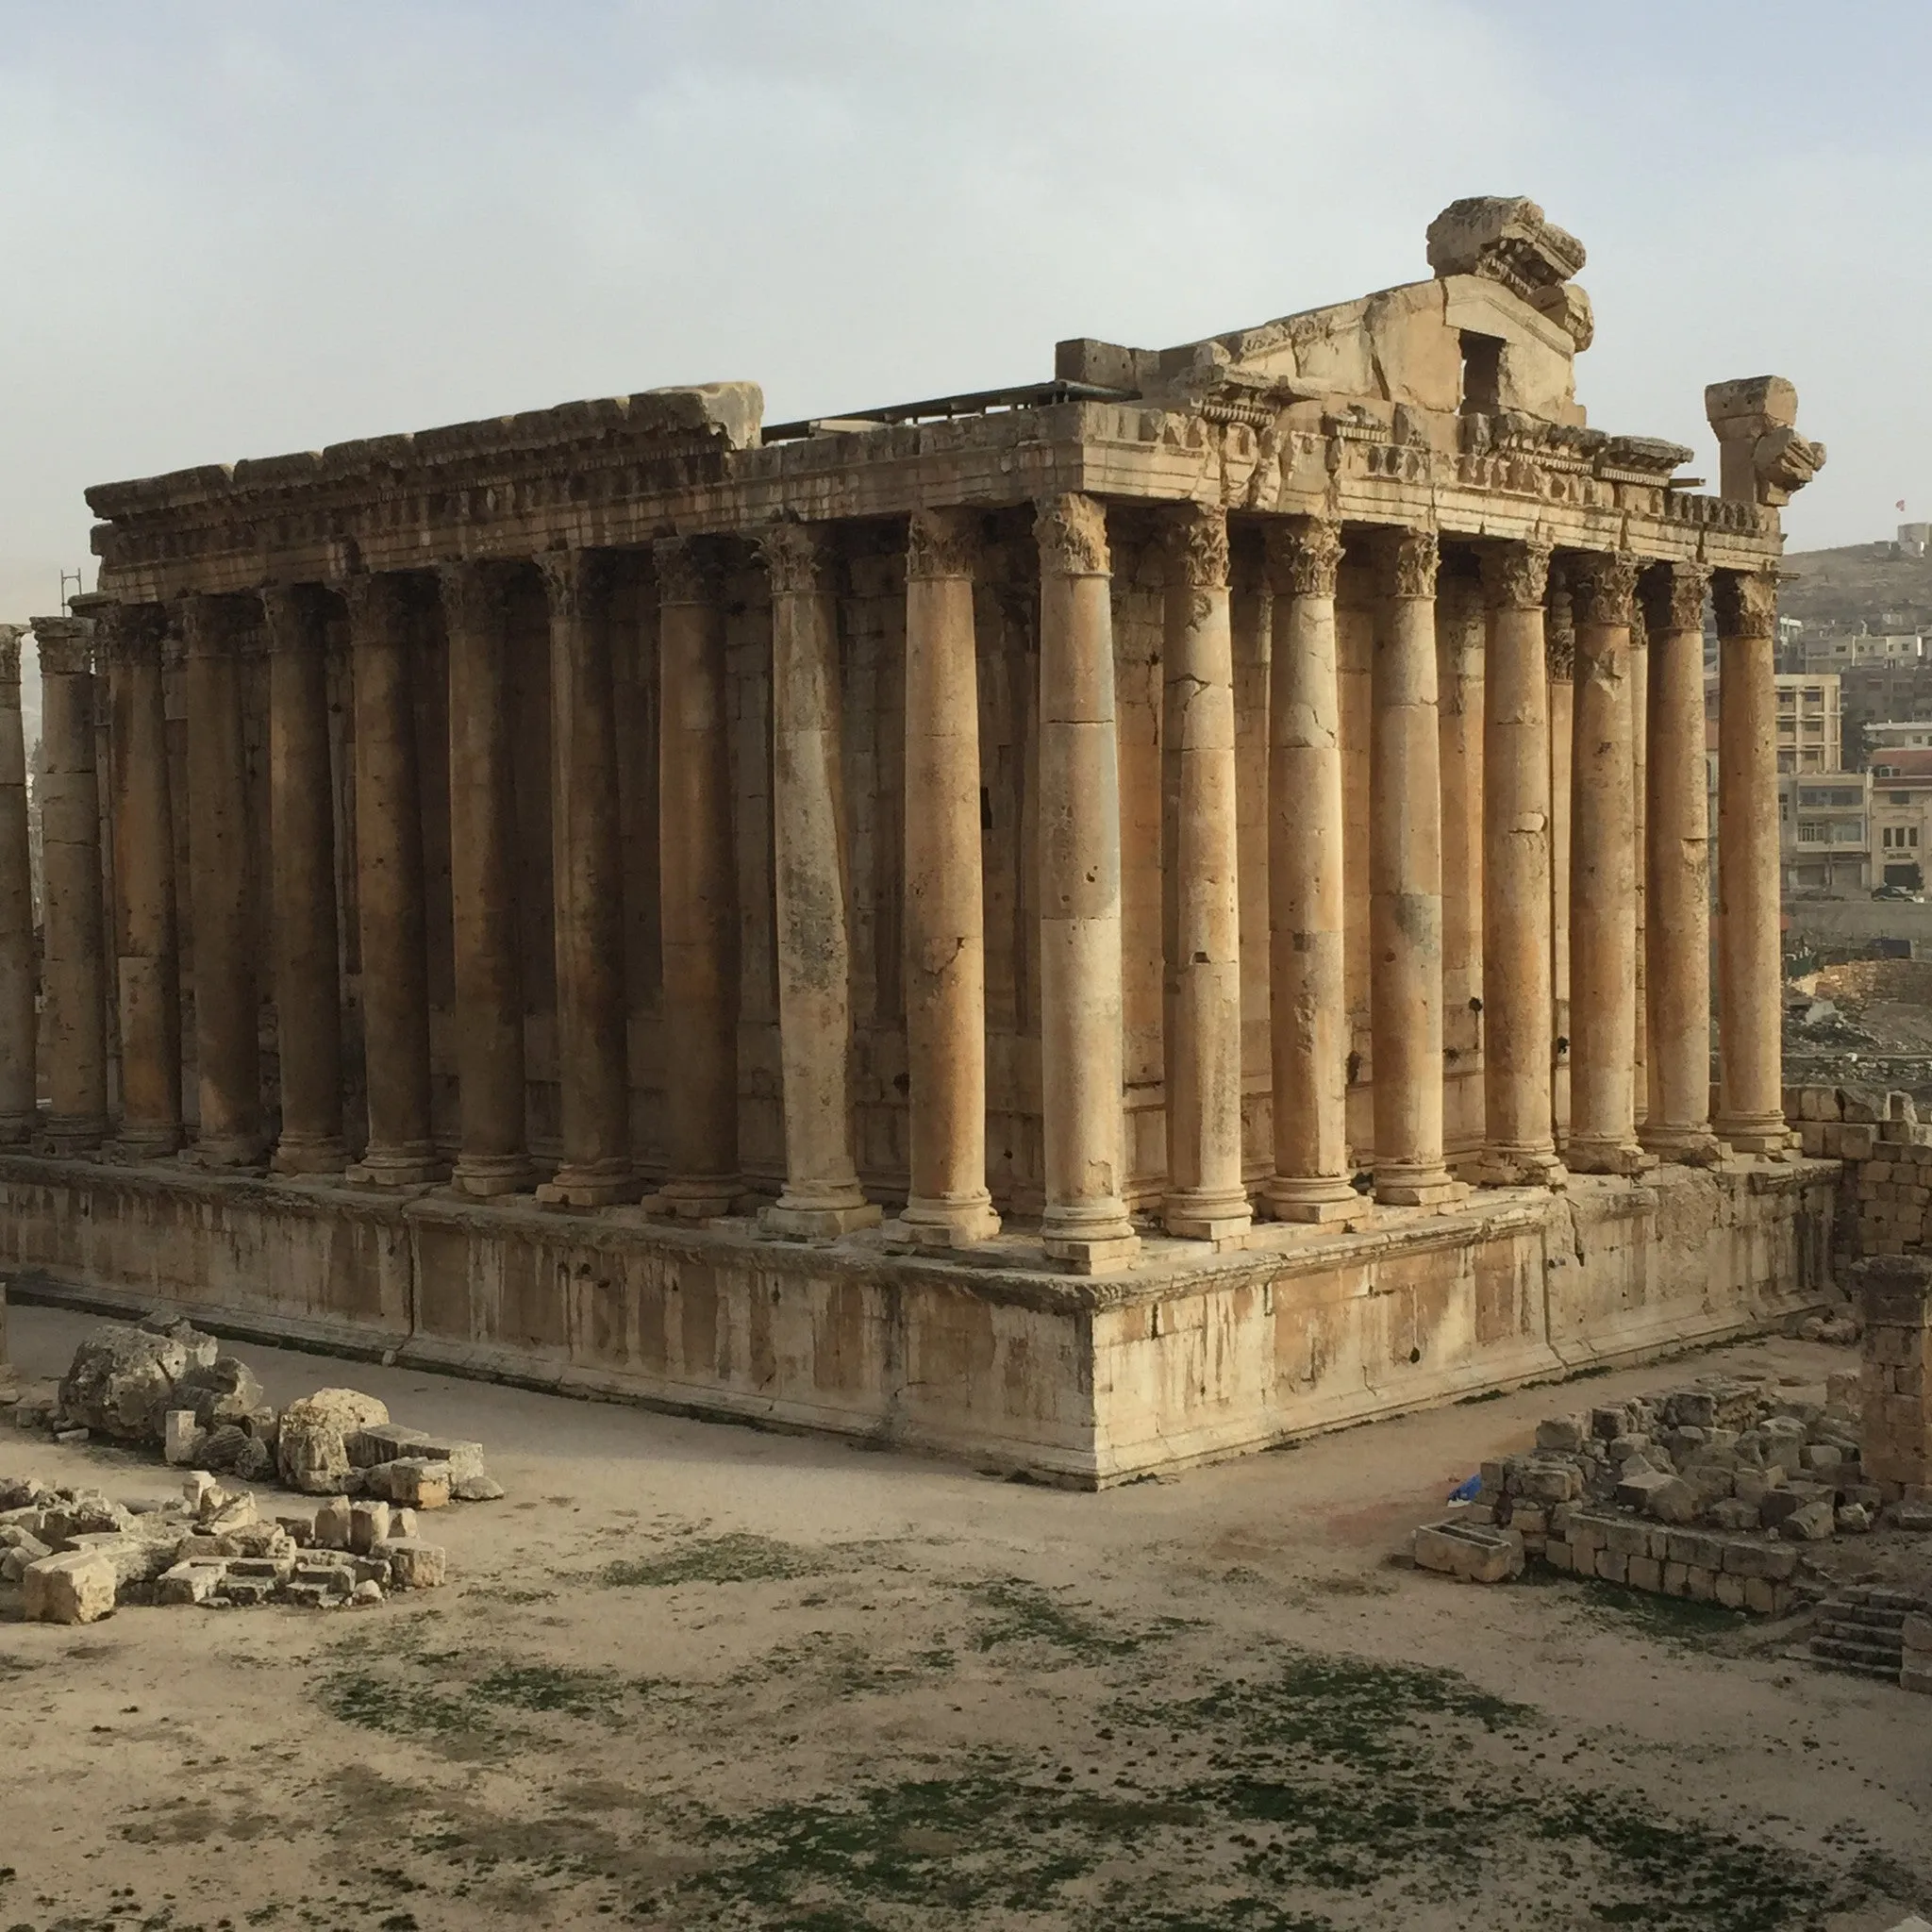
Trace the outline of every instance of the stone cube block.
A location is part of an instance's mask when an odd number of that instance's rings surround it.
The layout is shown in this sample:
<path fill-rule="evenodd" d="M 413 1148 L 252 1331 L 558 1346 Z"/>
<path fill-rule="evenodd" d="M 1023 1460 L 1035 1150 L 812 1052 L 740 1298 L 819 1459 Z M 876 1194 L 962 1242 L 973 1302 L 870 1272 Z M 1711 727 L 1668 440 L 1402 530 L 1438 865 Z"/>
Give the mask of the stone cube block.
<path fill-rule="evenodd" d="M 1766 1578 L 1754 1576 L 1744 1579 L 1744 1607 L 1753 1613 L 1760 1615 L 1775 1615 L 1784 1607 L 1779 1586 Z"/>
<path fill-rule="evenodd" d="M 391 1507 L 385 1501 L 365 1501 L 351 1504 L 347 1545 L 353 1551 L 366 1555 L 375 1544 L 389 1538 L 391 1526 Z"/>
<path fill-rule="evenodd" d="M 416 1590 L 439 1587 L 445 1581 L 446 1560 L 444 1548 L 414 1539 L 391 1539 L 380 1545 L 378 1550 L 389 1558 L 392 1588 L 399 1590 Z M 1520 1538 L 1507 1531 L 1466 1532 L 1459 1525 L 1442 1524 L 1434 1526 L 1440 1531 L 1474 1538 L 1479 1535 L 1490 1549 L 1487 1562 L 1479 1567 L 1485 1574 L 1468 1574 L 1467 1581 L 1497 1581 L 1520 1574 L 1524 1562 Z M 1500 1560 L 1503 1565 L 1499 1574 L 1487 1574 Z M 1494 1553 L 1499 1544 L 1503 1553 L 1499 1560 Z"/>
<path fill-rule="evenodd" d="M 1711 1569 L 1695 1565 L 1687 1567 L 1686 1593 L 1690 1600 L 1707 1603 L 1714 1600 L 1716 1576 L 1719 1573 Z"/>
<path fill-rule="evenodd" d="M 1626 1563 L 1626 1582 L 1630 1588 L 1655 1593 L 1662 1589 L 1662 1566 L 1657 1559 L 1647 1557 L 1631 1557 Z"/>
<path fill-rule="evenodd" d="M 1908 1657 L 1901 1669 L 1899 1680 L 1901 1689 L 1924 1694 L 1932 1694 L 1932 1668 L 1923 1667 Z"/>
<path fill-rule="evenodd" d="M 1688 1594 L 1689 1565 L 1679 1562 L 1666 1561 L 1662 1567 L 1662 1591 L 1668 1595 L 1680 1597 Z"/>
<path fill-rule="evenodd" d="M 1575 1566 L 1572 1546 L 1567 1541 L 1556 1538 L 1546 1539 L 1542 1554 L 1544 1561 L 1551 1567 L 1562 1572 L 1570 1572 Z"/>
<path fill-rule="evenodd" d="M 1628 1557 L 1605 1548 L 1597 1552 L 1595 1557 L 1595 1573 L 1601 1580 L 1620 1584 L 1626 1583 Z"/>
<path fill-rule="evenodd" d="M 1827 1498 L 1807 1504 L 1786 1517 L 1780 1526 L 1780 1534 L 1790 1541 L 1814 1541 L 1827 1540 L 1833 1535 L 1836 1527 L 1834 1506 Z"/>
<path fill-rule="evenodd" d="M 1538 1448 L 1574 1453 L 1580 1452 L 1588 1431 L 1585 1418 L 1575 1415 L 1545 1418 L 1538 1424 L 1536 1439 Z"/>
<path fill-rule="evenodd" d="M 101 1552 L 89 1550 L 49 1556 L 28 1566 L 22 1576 L 23 1614 L 26 1620 L 70 1624 L 92 1623 L 109 1615 L 114 1609 L 118 1582 L 114 1562 Z"/>
<path fill-rule="evenodd" d="M 403 1507 L 423 1510 L 447 1507 L 451 1499 L 451 1476 L 448 1465 L 423 1458 L 401 1458 L 380 1466 L 388 1471 L 388 1500 Z"/>
<path fill-rule="evenodd" d="M 1728 1573 L 1718 1573 L 1714 1579 L 1713 1592 L 1715 1601 L 1724 1607 L 1741 1610 L 1745 1606 L 1745 1579 Z"/>
<path fill-rule="evenodd" d="M 319 1506 L 315 1513 L 312 1541 L 318 1548 L 343 1549 L 349 1546 L 353 1522 L 353 1507 L 348 1496 L 339 1495 L 330 1498 Z"/>
<path fill-rule="evenodd" d="M 221 1586 L 226 1574 L 226 1564 L 221 1560 L 190 1559 L 178 1562 L 163 1573 L 158 1580 L 157 1600 L 161 1606 L 205 1604 Z"/>
<path fill-rule="evenodd" d="M 187 1466 L 192 1463 L 207 1440 L 207 1432 L 199 1425 L 193 1409 L 166 1411 L 163 1420 L 163 1459 L 172 1466 Z"/>

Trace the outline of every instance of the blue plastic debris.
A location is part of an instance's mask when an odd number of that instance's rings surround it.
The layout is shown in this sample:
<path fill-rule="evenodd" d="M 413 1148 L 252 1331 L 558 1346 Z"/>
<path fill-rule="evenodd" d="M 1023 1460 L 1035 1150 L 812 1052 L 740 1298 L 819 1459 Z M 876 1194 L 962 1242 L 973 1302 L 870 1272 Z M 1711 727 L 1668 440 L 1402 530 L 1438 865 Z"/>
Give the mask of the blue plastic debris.
<path fill-rule="evenodd" d="M 1474 1501 L 1481 1491 L 1481 1477 L 1479 1474 L 1474 1474 L 1451 1491 L 1447 1499 L 1451 1503 L 1464 1503 Z"/>

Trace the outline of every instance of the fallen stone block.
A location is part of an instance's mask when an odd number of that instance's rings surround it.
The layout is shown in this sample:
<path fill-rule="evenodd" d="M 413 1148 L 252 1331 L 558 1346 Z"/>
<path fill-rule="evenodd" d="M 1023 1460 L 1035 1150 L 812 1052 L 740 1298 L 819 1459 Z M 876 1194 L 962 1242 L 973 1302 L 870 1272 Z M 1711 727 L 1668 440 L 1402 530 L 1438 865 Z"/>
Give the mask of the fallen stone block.
<path fill-rule="evenodd" d="M 306 1546 L 314 1541 L 316 1533 L 317 1511 L 309 1510 L 292 1513 L 278 1513 L 274 1521 L 297 1547 Z"/>
<path fill-rule="evenodd" d="M 380 1501 L 366 1501 L 351 1504 L 347 1544 L 352 1551 L 366 1555 L 375 1544 L 389 1538 L 391 1510 L 388 1503 Z"/>
<path fill-rule="evenodd" d="M 212 1365 L 218 1347 L 213 1340 L 180 1321 L 160 1329 L 108 1323 L 92 1331 L 81 1341 L 58 1388 L 61 1415 L 116 1441 L 158 1443 L 163 1439 L 163 1418 L 170 1409 L 192 1406 L 177 1398 L 175 1389 L 192 1369 Z"/>
<path fill-rule="evenodd" d="M 398 1459 L 423 1454 L 420 1444 L 429 1440 L 425 1432 L 391 1422 L 384 1422 L 358 1429 L 345 1440 L 352 1467 L 365 1470 Z"/>
<path fill-rule="evenodd" d="M 377 1475 L 385 1477 L 384 1493 L 390 1502 L 422 1511 L 447 1507 L 451 1499 L 451 1480 L 447 1464 L 421 1458 L 405 1458 L 382 1465 L 367 1474 L 373 1490 Z"/>
<path fill-rule="evenodd" d="M 354 1607 L 363 1607 L 381 1604 L 385 1599 L 385 1592 L 379 1580 L 366 1579 L 358 1584 L 349 1600 Z"/>
<path fill-rule="evenodd" d="M 1652 1494 L 1679 1479 L 1673 1475 L 1654 1470 L 1646 1470 L 1622 1477 L 1617 1483 L 1614 1499 L 1621 1507 L 1638 1509 L 1645 1508 Z"/>
<path fill-rule="evenodd" d="M 178 1562 L 164 1572 L 157 1581 L 157 1603 L 163 1606 L 197 1605 L 206 1603 L 223 1584 L 226 1574 L 226 1564 L 218 1559 L 191 1559 Z"/>
<path fill-rule="evenodd" d="M 1862 1534 L 1870 1531 L 1874 1522 L 1873 1513 L 1862 1505 L 1854 1503 L 1839 1506 L 1835 1512 L 1835 1527 L 1839 1534 Z"/>
<path fill-rule="evenodd" d="M 301 1492 L 326 1495 L 344 1492 L 352 1471 L 347 1441 L 358 1432 L 389 1423 L 388 1407 L 377 1399 L 349 1389 L 325 1389 L 290 1406 L 280 1417 L 276 1455 L 283 1482 Z"/>
<path fill-rule="evenodd" d="M 1902 1690 L 1926 1694 L 1932 1694 L 1932 1668 L 1922 1667 L 1908 1660 L 1901 1669 L 1899 1682 Z"/>
<path fill-rule="evenodd" d="M 320 1548 L 338 1549 L 348 1547 L 353 1519 L 353 1506 L 346 1496 L 339 1495 L 330 1498 L 317 1508 L 311 1541 Z"/>
<path fill-rule="evenodd" d="M 391 1510 L 390 1527 L 390 1537 L 395 1540 L 412 1540 L 418 1535 L 418 1525 L 415 1510 L 406 1507 L 394 1507 Z"/>
<path fill-rule="evenodd" d="M 1906 1500 L 1889 1506 L 1891 1523 L 1900 1530 L 1923 1533 L 1932 1530 L 1932 1503 Z"/>
<path fill-rule="evenodd" d="M 26 1569 L 32 1564 L 55 1553 L 46 1545 L 34 1539 L 24 1537 L 21 1541 L 7 1547 L 0 1557 L 0 1580 L 11 1585 L 19 1585 Z"/>
<path fill-rule="evenodd" d="M 50 1556 L 28 1566 L 22 1577 L 23 1613 L 26 1620 L 71 1624 L 91 1623 L 108 1616 L 114 1608 L 118 1586 L 114 1563 L 103 1554 L 90 1550 Z"/>
<path fill-rule="evenodd" d="M 172 1466 L 189 1467 L 196 1460 L 208 1434 L 197 1422 L 193 1409 L 171 1409 L 164 1415 L 163 1452 L 165 1461 Z"/>
<path fill-rule="evenodd" d="M 1571 1415 L 1545 1419 L 1538 1424 L 1536 1438 L 1537 1448 L 1573 1453 L 1580 1452 L 1587 1434 L 1587 1422 L 1582 1416 Z"/>
<path fill-rule="evenodd" d="M 1704 1513 L 1715 1528 L 1726 1531 L 1743 1531 L 1757 1528 L 1761 1522 L 1761 1501 L 1756 1502 L 1738 1497 L 1717 1499 Z"/>
<path fill-rule="evenodd" d="M 1908 1652 L 1932 1653 L 1932 1614 L 1915 1611 L 1906 1614 L 1901 1628 L 1901 1641 L 1904 1649 Z"/>
<path fill-rule="evenodd" d="M 1521 1535 L 1511 1529 L 1487 1528 L 1453 1521 L 1417 1528 L 1412 1539 L 1412 1554 L 1416 1566 L 1473 1582 L 1492 1583 L 1509 1580 L 1522 1573 L 1524 1558 Z"/>
<path fill-rule="evenodd" d="M 1700 1512 L 1701 1503 L 1698 1492 L 1691 1483 L 1682 1476 L 1672 1476 L 1646 1488 L 1642 1504 L 1647 1514 L 1663 1523 L 1685 1526 L 1695 1521 Z M 1620 1501 L 1624 1485 L 1619 1485 Z"/>
<path fill-rule="evenodd" d="M 1813 1541 L 1826 1540 L 1832 1536 L 1836 1527 L 1834 1507 L 1828 1499 L 1807 1504 L 1785 1518 L 1780 1526 L 1780 1534 L 1791 1541 Z"/>
<path fill-rule="evenodd" d="M 398 1590 L 418 1590 L 439 1587 L 445 1581 L 446 1558 L 444 1548 L 416 1540 L 402 1540 L 391 1538 L 371 1553 L 385 1556 L 390 1563 L 392 1587 Z M 1514 1554 L 1515 1568 L 1507 1574 L 1519 1574 L 1523 1565 L 1520 1541 L 1506 1531 L 1475 1533 L 1491 1539 L 1503 1537 Z"/>

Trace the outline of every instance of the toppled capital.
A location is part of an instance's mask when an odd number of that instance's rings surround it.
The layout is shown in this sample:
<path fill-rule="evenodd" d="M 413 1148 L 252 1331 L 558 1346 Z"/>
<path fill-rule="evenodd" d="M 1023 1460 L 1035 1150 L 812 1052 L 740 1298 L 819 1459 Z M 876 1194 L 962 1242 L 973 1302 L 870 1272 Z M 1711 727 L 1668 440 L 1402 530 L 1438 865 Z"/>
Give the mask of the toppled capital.
<path fill-rule="evenodd" d="M 1538 291 L 1553 291 L 1568 281 L 1583 267 L 1587 256 L 1581 241 L 1548 221 L 1540 206 L 1525 197 L 1479 196 L 1458 200 L 1441 211 L 1429 225 L 1426 235 L 1427 260 L 1438 278 L 1469 274 L 1497 280 L 1535 307 Z M 1561 325 L 1572 326 L 1567 316 L 1560 316 Z"/>
<path fill-rule="evenodd" d="M 1825 445 L 1802 437 L 1795 428 L 1798 401 L 1795 386 L 1782 376 L 1763 375 L 1711 384 L 1706 390 L 1707 415 L 1721 445 L 1721 494 L 1726 499 L 1770 506 L 1783 505 L 1825 465 Z"/>

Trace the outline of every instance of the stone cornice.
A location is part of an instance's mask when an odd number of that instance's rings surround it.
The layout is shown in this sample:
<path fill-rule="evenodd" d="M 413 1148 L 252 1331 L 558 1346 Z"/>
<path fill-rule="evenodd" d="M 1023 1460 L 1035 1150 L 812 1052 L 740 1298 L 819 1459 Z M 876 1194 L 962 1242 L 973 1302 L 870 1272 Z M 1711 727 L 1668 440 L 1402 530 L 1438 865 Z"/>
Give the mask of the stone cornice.
<path fill-rule="evenodd" d="M 1043 499 L 1037 507 L 1034 526 L 1041 573 L 1067 575 L 1108 575 L 1111 569 L 1105 507 L 1086 494 L 1067 493 Z"/>

